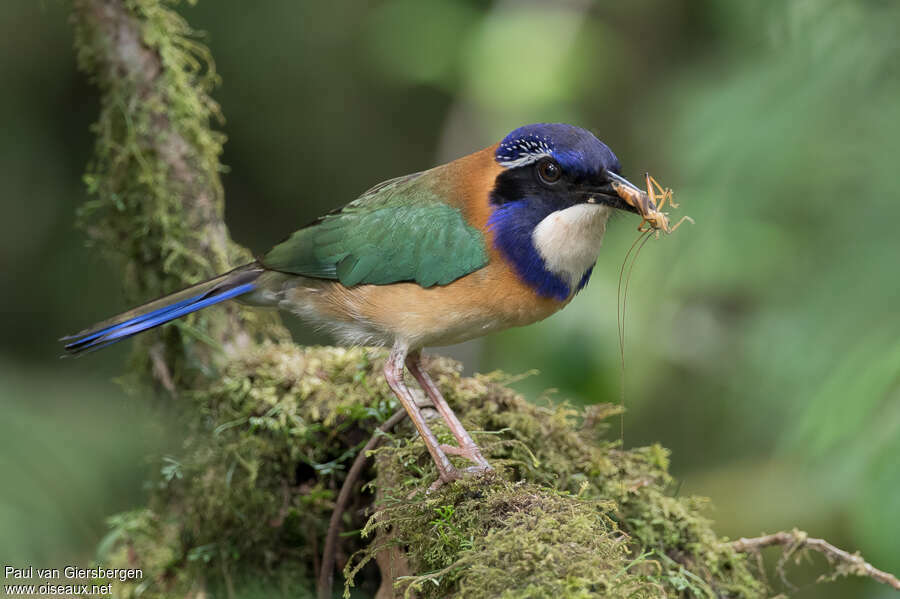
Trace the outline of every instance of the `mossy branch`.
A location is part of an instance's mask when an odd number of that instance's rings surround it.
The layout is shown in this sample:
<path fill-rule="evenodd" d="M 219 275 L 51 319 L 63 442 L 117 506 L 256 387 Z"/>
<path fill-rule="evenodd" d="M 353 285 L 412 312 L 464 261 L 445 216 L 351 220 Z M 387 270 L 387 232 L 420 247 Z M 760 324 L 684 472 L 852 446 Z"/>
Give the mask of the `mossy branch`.
<path fill-rule="evenodd" d="M 461 377 L 456 363 L 432 359 L 428 370 L 498 471 L 493 476 L 463 480 L 427 494 L 437 474 L 423 446 L 406 422 L 385 435 L 372 465 L 359 455 L 377 427 L 390 423 L 398 407 L 381 374 L 385 353 L 373 349 L 299 348 L 288 342 L 277 320 L 233 305 L 205 311 L 186 323 L 165 329 L 139 343 L 135 367 L 181 397 L 189 433 L 178 456 L 168 456 L 161 467 L 148 508 L 111 517 L 111 531 L 97 552 L 105 565 L 142 568 L 145 578 L 136 584 L 114 583 L 115 597 L 313 597 L 317 574 L 327 581 L 331 556 L 346 575 L 346 593 L 354 585 L 383 599 L 395 594 L 424 597 L 704 597 L 761 598 L 769 595 L 764 576 L 737 546 L 717 536 L 703 513 L 703 499 L 675 496 L 666 450 L 656 446 L 624 450 L 602 437 L 604 419 L 616 409 L 598 405 L 581 414 L 563 405 L 535 406 L 505 387 L 503 375 Z M 128 298 L 138 302 L 205 279 L 251 258 L 230 240 L 224 221 L 219 157 L 224 139 L 210 124 L 222 115 L 209 94 L 218 79 L 209 53 L 179 14 L 159 0 L 72 0 L 78 62 L 102 91 L 95 153 L 85 178 L 92 198 L 79 215 L 92 240 L 116 259 Z M 441 441 L 451 442 L 451 435 L 436 418 L 432 425 Z M 362 480 L 357 485 L 346 469 L 352 461 Z M 348 533 L 336 536 L 331 514 Z M 327 559 L 320 561 L 322 539 L 328 539 Z"/>
<path fill-rule="evenodd" d="M 211 127 L 210 120 L 222 120 L 221 111 L 209 94 L 218 79 L 211 55 L 181 16 L 156 0 L 74 0 L 72 11 L 78 64 L 101 90 L 101 113 L 93 128 L 97 136 L 93 158 L 84 177 L 92 199 L 80 210 L 80 221 L 92 241 L 106 251 L 124 273 L 123 287 L 130 302 L 143 302 L 216 275 L 251 259 L 250 253 L 231 241 L 224 221 L 224 205 L 220 173 L 224 170 L 219 160 L 225 136 Z M 208 370 L 226 350 L 248 345 L 253 333 L 281 334 L 276 321 L 231 304 L 215 311 L 205 312 L 175 326 L 151 333 L 140 341 L 137 363 L 145 366 L 148 347 L 156 379 L 173 393 L 187 370 Z"/>

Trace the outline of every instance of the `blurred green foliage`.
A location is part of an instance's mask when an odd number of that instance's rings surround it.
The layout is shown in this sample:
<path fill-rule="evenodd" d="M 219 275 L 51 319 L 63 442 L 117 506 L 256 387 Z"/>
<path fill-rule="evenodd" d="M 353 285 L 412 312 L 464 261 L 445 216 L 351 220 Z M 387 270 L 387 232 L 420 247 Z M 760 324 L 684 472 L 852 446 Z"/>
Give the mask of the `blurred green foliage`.
<path fill-rule="evenodd" d="M 625 444 L 659 442 L 673 449 L 673 472 L 685 481 L 683 492 L 711 495 L 720 531 L 737 536 L 797 526 L 851 549 L 860 549 L 878 566 L 900 572 L 900 391 L 900 319 L 895 177 L 900 135 L 900 4 L 862 0 L 562 2 L 558 3 L 391 0 L 373 3 L 212 0 L 181 8 L 190 23 L 205 31 L 224 83 L 216 94 L 224 113 L 227 215 L 234 237 L 258 253 L 321 213 L 350 200 L 374 182 L 433 165 L 487 145 L 521 123 L 562 120 L 591 128 L 615 150 L 632 180 L 650 170 L 698 223 L 647 245 L 635 266 L 627 308 Z M 87 127 L 99 110 L 96 92 L 76 73 L 65 3 L 16 0 L 0 4 L 0 114 L 5 115 L 0 155 L 4 186 L 0 224 L 0 396 L 5 414 L 0 431 L 0 455 L 4 455 L 0 552 L 5 560 L 47 560 L 92 553 L 107 514 L 140 504 L 145 454 L 163 455 L 166 435 L 152 433 L 160 413 L 122 414 L 122 393 L 108 382 L 127 352 L 109 351 L 78 361 L 58 362 L 55 339 L 125 307 L 117 274 L 87 249 L 72 223 L 75 210 L 86 196 L 80 179 L 93 141 Z M 521 384 L 532 393 L 555 386 L 561 395 L 583 403 L 617 399 L 621 390 L 614 307 L 619 266 L 636 233 L 637 219 L 624 215 L 614 220 L 591 284 L 569 308 L 541 324 L 505 333 L 469 347 L 473 369 L 541 370 Z M 803 587 L 798 596 L 880 596 L 876 585 L 847 580 L 829 587 Z M 67 493 L 39 484 L 65 476 L 93 491 Z M 91 447 L 115 448 L 112 460 Z M 323 341 L 298 328 L 298 339 Z M 64 501 L 39 500 L 63 492 Z"/>

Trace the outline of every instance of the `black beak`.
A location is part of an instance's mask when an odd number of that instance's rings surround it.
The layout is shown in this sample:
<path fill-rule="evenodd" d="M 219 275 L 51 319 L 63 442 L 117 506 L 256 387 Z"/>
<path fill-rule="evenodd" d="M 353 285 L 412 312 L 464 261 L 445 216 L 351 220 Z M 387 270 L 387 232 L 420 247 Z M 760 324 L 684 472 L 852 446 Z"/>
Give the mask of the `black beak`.
<path fill-rule="evenodd" d="M 614 173 L 606 172 L 608 179 L 604 184 L 590 192 L 587 201 L 591 203 L 597 203 L 607 205 L 613 208 L 644 215 L 647 201 L 651 203 L 646 193 L 623 177 Z"/>

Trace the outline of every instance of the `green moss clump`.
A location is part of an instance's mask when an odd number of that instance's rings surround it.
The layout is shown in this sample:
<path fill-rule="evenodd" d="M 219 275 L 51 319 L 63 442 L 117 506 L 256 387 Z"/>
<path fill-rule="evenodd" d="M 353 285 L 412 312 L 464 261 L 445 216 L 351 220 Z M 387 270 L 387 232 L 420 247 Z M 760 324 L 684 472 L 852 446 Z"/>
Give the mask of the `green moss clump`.
<path fill-rule="evenodd" d="M 180 456 L 164 458 L 149 511 L 123 515 L 113 520 L 113 532 L 100 558 L 106 563 L 145 568 L 145 586 L 121 585 L 118 597 L 162 598 L 189 594 L 199 580 L 206 591 L 231 589 L 226 596 L 302 597 L 310 594 L 335 496 L 354 457 L 376 427 L 397 410 L 397 403 L 381 376 L 384 355 L 381 350 L 326 348 L 301 348 L 291 344 L 270 344 L 259 347 L 228 363 L 207 389 L 190 393 L 193 402 L 184 402 L 184 415 L 190 431 Z M 371 503 L 371 496 L 361 493 L 347 514 L 345 529 L 352 530 L 364 524 L 363 510 Z M 248 588 L 265 588 L 269 594 L 257 595 Z M 359 549 L 355 541 L 343 553 Z"/>
<path fill-rule="evenodd" d="M 292 345 L 272 345 L 256 351 L 227 367 L 222 378 L 209 390 L 194 394 L 202 421 L 195 435 L 191 438 L 185 476 L 172 489 L 179 497 L 190 498 L 184 505 L 186 523 L 193 543 L 216 543 L 226 548 L 229 557 L 246 562 L 266 554 L 271 559 L 312 564 L 317 558 L 315 547 L 324 534 L 338 488 L 350 463 L 375 428 L 398 408 L 385 383 L 373 379 L 373 359 L 380 361 L 381 352 L 335 348 L 302 349 Z"/>
<path fill-rule="evenodd" d="M 411 570 L 383 568 L 388 584 L 421 597 L 589 597 L 764 597 L 766 588 L 743 557 L 715 535 L 698 499 L 672 496 L 666 451 L 656 446 L 622 451 L 615 442 L 602 440 L 603 419 L 616 410 L 600 406 L 581 414 L 566 406 L 537 406 L 505 387 L 501 375 L 461 377 L 456 362 L 432 358 L 427 368 L 497 470 L 492 476 L 468 478 L 426 494 L 436 475 L 432 462 L 407 421 L 389 435 L 363 478 L 374 494 L 360 490 L 345 514 L 337 561 L 354 583 L 358 596 L 372 596 L 381 576 L 372 559 L 389 546 L 402 553 Z M 180 455 L 164 460 L 149 509 L 117 517 L 101 560 L 107 565 L 145 568 L 143 586 L 120 584 L 116 596 L 151 598 L 189 595 L 199 588 L 213 596 L 254 597 L 260 588 L 271 596 L 310 596 L 333 503 L 350 463 L 375 428 L 398 408 L 381 374 L 385 352 L 371 349 L 300 348 L 290 344 L 269 344 L 237 357 L 206 390 L 194 392 L 184 415 L 191 431 Z M 452 442 L 449 432 L 437 419 L 430 422 L 441 441 Z"/>
<path fill-rule="evenodd" d="M 354 568 L 364 565 L 367 558 L 393 545 L 405 547 L 419 575 L 398 577 L 397 584 L 405 593 L 425 597 L 465 596 L 475 599 L 560 597 L 587 598 L 596 596 L 645 598 L 665 596 L 661 587 L 642 575 L 636 565 L 643 561 L 643 555 L 634 560 L 623 533 L 607 513 L 613 506 L 607 502 L 587 500 L 532 483 L 514 483 L 495 475 L 459 481 L 426 497 L 418 497 L 413 501 L 390 501 L 377 512 L 363 532 L 367 534 L 379 529 L 389 531 L 386 542 L 364 549 L 362 559 Z"/>
<path fill-rule="evenodd" d="M 596 406 L 579 422 L 579 415 L 568 406 L 536 406 L 502 385 L 502 375 L 462 378 L 451 360 L 433 360 L 429 367 L 450 402 L 496 469 L 497 475 L 453 484 L 429 495 L 424 492 L 437 475 L 419 440 L 401 440 L 378 451 L 378 476 L 372 484 L 384 495 L 365 532 L 381 531 L 390 544 L 405 548 L 413 572 L 426 573 L 396 580 L 399 588 L 414 589 L 420 597 L 586 597 L 596 593 L 612 597 L 765 597 L 767 589 L 746 560 L 713 532 L 710 521 L 701 514 L 706 502 L 698 498 L 673 496 L 667 452 L 659 445 L 623 451 L 613 442 L 600 440 L 604 418 L 617 411 L 612 406 Z M 374 557 L 383 547 L 376 543 L 360 551 L 360 563 Z M 441 440 L 451 441 L 447 428 L 437 422 L 432 425 Z M 351 564 L 346 572 L 351 582 L 354 568 Z"/>
<path fill-rule="evenodd" d="M 271 568 L 263 575 L 251 569 L 244 568 L 232 570 L 233 561 L 221 558 L 220 547 L 214 544 L 197 546 L 187 549 L 182 537 L 181 520 L 172 514 L 161 515 L 147 508 L 110 517 L 111 530 L 99 549 L 103 564 L 123 568 L 141 568 L 143 578 L 125 582 L 112 580 L 112 598 L 161 598 L 182 597 L 190 599 L 203 599 L 211 597 L 240 597 L 244 599 L 265 599 L 274 597 L 311 598 L 312 583 L 305 568 L 289 567 Z"/>

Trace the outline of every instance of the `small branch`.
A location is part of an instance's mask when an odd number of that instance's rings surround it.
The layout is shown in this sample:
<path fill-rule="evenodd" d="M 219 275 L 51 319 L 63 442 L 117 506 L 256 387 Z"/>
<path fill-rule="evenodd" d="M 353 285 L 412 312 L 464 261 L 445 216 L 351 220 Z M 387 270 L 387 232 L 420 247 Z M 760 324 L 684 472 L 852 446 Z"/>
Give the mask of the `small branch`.
<path fill-rule="evenodd" d="M 402 407 L 375 430 L 367 443 L 357 455 L 340 490 L 330 521 L 323 551 L 322 563 L 317 586 L 317 590 L 319 599 L 326 599 L 332 597 L 333 575 L 337 539 L 341 528 L 341 520 L 353 490 L 362 473 L 369 452 L 377 448 L 382 439 L 382 434 L 390 430 L 406 417 L 406 412 Z"/>
<path fill-rule="evenodd" d="M 805 532 L 795 529 L 790 532 L 780 532 L 753 538 L 742 538 L 731 543 L 732 547 L 738 552 L 758 554 L 761 549 L 773 546 L 781 546 L 786 548 L 782 560 L 786 559 L 798 551 L 804 549 L 810 549 L 820 552 L 828 559 L 829 563 L 836 566 L 838 574 L 863 576 L 871 578 L 879 582 L 900 590 L 900 580 L 892 574 L 879 570 L 867 562 L 858 554 L 852 554 L 836 547 L 822 539 L 812 538 Z"/>

